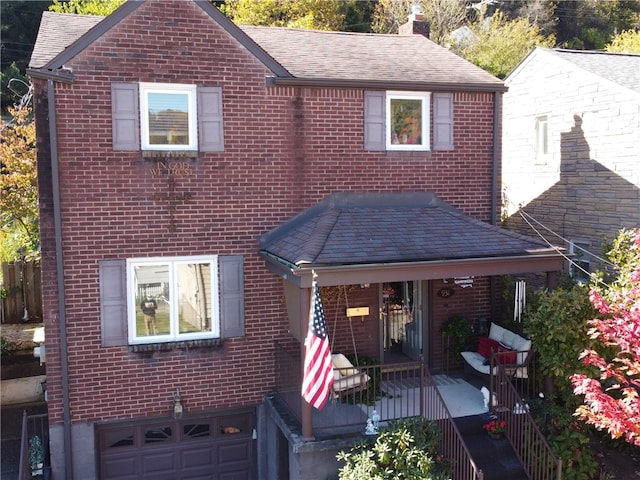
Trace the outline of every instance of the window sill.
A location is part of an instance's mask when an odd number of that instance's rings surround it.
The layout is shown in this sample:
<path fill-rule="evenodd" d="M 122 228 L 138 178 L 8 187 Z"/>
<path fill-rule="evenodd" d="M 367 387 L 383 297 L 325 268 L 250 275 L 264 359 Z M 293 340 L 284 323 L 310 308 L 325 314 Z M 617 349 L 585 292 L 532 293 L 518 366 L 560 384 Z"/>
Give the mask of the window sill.
<path fill-rule="evenodd" d="M 405 159 L 427 160 L 431 160 L 431 151 L 407 151 L 387 150 L 386 155 L 387 159 L 400 159 L 407 160 Z"/>
<path fill-rule="evenodd" d="M 144 160 L 155 161 L 159 161 L 169 159 L 196 159 L 198 156 L 198 152 L 194 150 L 142 150 L 142 156 Z"/>
<path fill-rule="evenodd" d="M 129 345 L 129 352 L 134 353 L 145 353 L 152 352 L 169 351 L 178 349 L 183 350 L 188 350 L 200 348 L 219 348 L 223 346 L 223 341 L 220 337 L 213 339 L 206 339 L 159 343 L 141 344 Z"/>

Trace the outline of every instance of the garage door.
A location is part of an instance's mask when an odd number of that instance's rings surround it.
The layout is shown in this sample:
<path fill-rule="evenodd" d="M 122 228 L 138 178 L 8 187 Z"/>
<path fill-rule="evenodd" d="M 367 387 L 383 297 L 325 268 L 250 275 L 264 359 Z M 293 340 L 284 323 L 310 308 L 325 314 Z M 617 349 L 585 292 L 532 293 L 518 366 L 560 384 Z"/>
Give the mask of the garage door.
<path fill-rule="evenodd" d="M 254 443 L 253 437 L 255 416 L 253 411 L 237 411 L 188 417 L 179 420 L 161 419 L 104 424 L 97 427 L 101 480 L 132 480 L 136 479 L 173 480 L 247 480 L 255 478 Z"/>

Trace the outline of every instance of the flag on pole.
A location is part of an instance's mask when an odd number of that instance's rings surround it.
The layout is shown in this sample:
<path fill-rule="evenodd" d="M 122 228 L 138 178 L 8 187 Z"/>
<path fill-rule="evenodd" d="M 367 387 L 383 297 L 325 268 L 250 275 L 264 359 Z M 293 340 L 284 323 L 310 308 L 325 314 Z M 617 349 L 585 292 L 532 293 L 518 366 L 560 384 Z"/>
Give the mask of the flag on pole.
<path fill-rule="evenodd" d="M 312 298 L 309 319 L 309 328 L 305 342 L 304 374 L 302 388 L 302 397 L 310 404 L 319 410 L 323 408 L 328 398 L 333 382 L 333 368 L 329 343 L 327 336 L 327 327 L 317 283 L 314 279 L 312 290 Z"/>

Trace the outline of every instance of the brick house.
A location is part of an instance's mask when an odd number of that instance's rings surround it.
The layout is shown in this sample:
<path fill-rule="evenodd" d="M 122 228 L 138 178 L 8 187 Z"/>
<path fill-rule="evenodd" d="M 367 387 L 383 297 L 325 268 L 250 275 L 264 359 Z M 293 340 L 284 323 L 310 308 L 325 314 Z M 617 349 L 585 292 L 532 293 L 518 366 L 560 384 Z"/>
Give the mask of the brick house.
<path fill-rule="evenodd" d="M 531 235 L 532 230 L 517 212 L 519 205 L 527 219 L 554 241 L 565 246 L 575 257 L 570 273 L 580 279 L 586 279 L 589 272 L 603 268 L 600 260 L 605 242 L 613 240 L 621 228 L 638 227 L 640 221 L 640 55 L 537 48 L 504 80 L 509 90 L 504 96 L 503 175 L 509 228 Z M 552 235 L 532 218 L 560 236 L 562 240 Z"/>
<path fill-rule="evenodd" d="M 325 478 L 336 471 L 335 453 L 345 443 L 315 440 L 311 406 L 299 399 L 300 417 L 291 418 L 271 408 L 269 399 L 278 395 L 278 381 L 301 362 L 283 367 L 277 360 L 281 345 L 293 344 L 300 358 L 314 273 L 324 292 L 334 351 L 367 355 L 383 363 L 390 349 L 389 334 L 382 324 L 386 290 L 395 290 L 399 302 L 412 302 L 415 330 L 404 338 L 402 354 L 436 370 L 442 367 L 441 324 L 452 315 L 465 315 L 472 322 L 497 315 L 496 275 L 533 271 L 553 273 L 561 268 L 562 258 L 543 243 L 495 227 L 500 207 L 499 190 L 502 82 L 417 34 L 425 27 L 412 18 L 406 35 L 379 35 L 236 26 L 207 1 L 129 1 L 106 18 L 44 13 L 29 71 L 34 83 L 38 154 L 51 457 L 54 478 Z M 366 309 L 360 320 L 351 323 L 330 290 L 349 286 L 349 305 Z"/>

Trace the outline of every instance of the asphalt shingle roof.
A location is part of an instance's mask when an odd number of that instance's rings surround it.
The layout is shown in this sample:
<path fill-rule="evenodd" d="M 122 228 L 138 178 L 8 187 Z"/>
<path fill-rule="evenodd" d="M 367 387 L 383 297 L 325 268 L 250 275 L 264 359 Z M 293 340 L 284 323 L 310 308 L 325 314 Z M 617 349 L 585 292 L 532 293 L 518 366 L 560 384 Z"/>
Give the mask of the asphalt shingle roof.
<path fill-rule="evenodd" d="M 333 195 L 261 237 L 260 241 L 262 250 L 291 264 L 299 266 L 308 265 L 318 266 L 405 262 L 438 261 L 477 258 L 527 256 L 554 251 L 547 244 L 472 218 L 429 193 L 375 194 L 343 194 Z"/>
<path fill-rule="evenodd" d="M 504 90 L 503 82 L 485 71 L 419 34 L 407 35 L 368 34 L 269 27 L 252 27 L 246 26 L 239 29 L 294 77 L 315 80 L 340 81 L 366 81 L 394 83 L 409 83 L 454 86 L 480 86 L 484 89 Z M 106 17 L 55 13 L 47 11 L 43 13 L 41 24 L 29 66 L 35 69 L 44 67 L 91 29 L 97 26 Z"/>
<path fill-rule="evenodd" d="M 243 30 L 257 43 L 294 76 L 300 78 L 326 78 L 348 80 L 379 80 L 383 78 L 390 81 L 435 83 L 490 84 L 501 86 L 502 81 L 423 36 L 415 34 L 407 36 L 324 31 L 283 28 L 242 26 Z"/>
<path fill-rule="evenodd" d="M 547 49 L 551 54 L 570 62 L 582 69 L 625 87 L 634 91 L 640 94 L 640 55 L 634 54 L 613 53 L 597 51 L 585 51 L 554 49 Z"/>
<path fill-rule="evenodd" d="M 40 26 L 30 61 L 29 66 L 33 68 L 41 68 L 67 47 L 77 40 L 94 26 L 104 19 L 102 16 L 65 14 L 55 12 L 45 11 L 43 13 Z"/>

